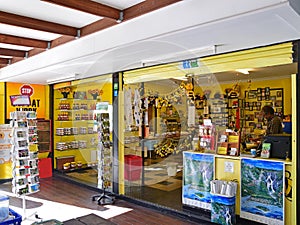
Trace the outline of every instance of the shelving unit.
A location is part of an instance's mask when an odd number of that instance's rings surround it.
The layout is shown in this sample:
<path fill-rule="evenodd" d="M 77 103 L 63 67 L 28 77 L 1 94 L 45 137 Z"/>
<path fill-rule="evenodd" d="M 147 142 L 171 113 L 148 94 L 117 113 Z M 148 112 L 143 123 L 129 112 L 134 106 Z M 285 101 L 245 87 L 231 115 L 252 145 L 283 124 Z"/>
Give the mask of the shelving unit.
<path fill-rule="evenodd" d="M 91 151 L 96 151 L 98 142 L 97 137 L 97 127 L 95 117 L 96 104 L 97 99 L 87 99 L 87 93 L 82 91 L 73 93 L 73 98 L 68 95 L 62 96 L 68 98 L 60 98 L 60 94 L 57 90 L 54 106 L 54 128 L 55 132 L 54 139 L 54 146 L 56 158 L 55 168 L 58 169 L 64 169 L 60 166 L 58 168 L 57 164 L 61 164 L 59 161 L 62 158 L 69 163 L 76 161 L 81 163 L 83 167 L 86 167 L 89 162 L 91 162 Z"/>
<path fill-rule="evenodd" d="M 38 146 L 39 150 L 39 153 L 48 152 L 52 152 L 52 144 L 51 137 L 52 133 L 51 124 L 51 120 L 37 120 L 37 132 L 39 140 Z"/>
<path fill-rule="evenodd" d="M 240 134 L 241 133 L 232 131 L 224 130 L 220 130 L 217 132 L 216 147 L 216 153 L 222 155 L 239 156 L 240 154 Z"/>
<path fill-rule="evenodd" d="M 284 116 L 284 92 L 283 88 L 272 88 L 267 87 L 263 88 L 258 88 L 255 90 L 251 90 L 245 91 L 245 99 L 243 107 L 244 113 L 243 117 L 245 118 L 245 126 L 248 127 L 252 127 L 257 129 L 261 129 L 263 125 L 263 119 L 260 114 L 260 112 L 263 106 L 268 105 L 272 106 L 274 108 L 275 114 L 276 115 L 280 117 Z"/>
<path fill-rule="evenodd" d="M 199 148 L 200 152 L 213 153 L 215 153 L 214 149 L 215 147 L 215 126 L 211 124 L 212 125 L 199 125 L 199 135 L 198 133 L 199 139 Z"/>
<path fill-rule="evenodd" d="M 208 100 L 210 107 L 210 112 L 209 114 L 212 120 L 212 123 L 217 126 L 228 126 L 229 122 L 228 117 L 228 99 L 224 98 L 210 98 Z"/>

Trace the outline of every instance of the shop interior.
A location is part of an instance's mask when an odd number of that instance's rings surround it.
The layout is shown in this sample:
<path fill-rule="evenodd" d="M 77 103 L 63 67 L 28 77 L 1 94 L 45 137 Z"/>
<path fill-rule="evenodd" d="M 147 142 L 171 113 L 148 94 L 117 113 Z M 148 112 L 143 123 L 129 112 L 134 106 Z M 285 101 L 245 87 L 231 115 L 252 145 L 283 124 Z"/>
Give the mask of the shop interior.
<path fill-rule="evenodd" d="M 211 153 L 230 158 L 245 156 L 251 157 L 250 149 L 258 147 L 259 142 L 251 140 L 256 140 L 264 135 L 265 123 L 260 112 L 263 105 L 271 105 L 275 110 L 275 114 L 282 118 L 284 126 L 284 135 L 291 135 L 293 75 L 297 73 L 297 63 L 291 62 L 290 52 L 281 53 L 282 49 L 290 49 L 290 45 L 284 45 L 279 47 L 270 49 L 274 54 L 266 53 L 264 49 L 259 51 L 251 50 L 246 51 L 237 56 L 233 53 L 227 57 L 213 57 L 189 62 L 198 64 L 196 68 L 184 69 L 177 64 L 165 65 L 152 68 L 146 68 L 135 71 L 128 71 L 123 74 L 124 82 L 120 102 L 124 106 L 120 113 L 120 117 L 125 119 L 118 122 L 120 127 L 119 140 L 120 168 L 123 157 L 124 166 L 120 176 L 120 185 L 124 180 L 124 188 L 121 193 L 129 197 L 180 211 L 184 210 L 182 199 L 183 169 L 183 152 L 194 150 L 207 153 Z M 97 105 L 107 101 L 110 106 L 113 100 L 109 97 L 112 93 L 111 76 L 94 78 L 83 83 L 70 86 L 73 95 L 63 96 L 64 87 L 54 86 L 54 130 L 56 134 L 54 138 L 54 148 L 55 168 L 63 174 L 70 178 L 94 187 L 99 187 L 97 157 L 97 137 L 93 123 Z M 239 138 L 233 142 L 231 148 L 225 147 L 217 141 L 226 129 L 230 129 Z M 200 139 L 199 127 L 208 119 L 215 125 L 212 131 L 202 131 L 212 135 L 207 139 Z M 284 152 L 279 156 L 283 159 L 292 158 L 292 152 Z M 94 99 L 92 93 L 95 89 L 99 91 Z M 61 119 L 60 116 L 69 116 L 73 119 Z M 112 141 L 112 130 L 110 130 L 110 141 Z M 238 70 L 245 67 L 244 71 Z M 223 61 L 221 67 L 219 61 Z"/>
<path fill-rule="evenodd" d="M 234 63 L 228 63 L 228 68 L 209 73 L 207 68 L 196 69 L 187 71 L 180 69 L 176 66 L 170 69 L 163 68 L 157 69 L 140 71 L 139 75 L 132 73 L 124 74 L 124 96 L 128 96 L 127 90 L 131 92 L 133 100 L 137 95 L 142 101 L 143 112 L 137 118 L 146 117 L 146 121 L 141 121 L 142 130 L 135 126 L 129 126 L 135 123 L 134 110 L 134 105 L 130 107 L 133 111 L 129 113 L 125 106 L 124 113 L 130 116 L 133 121 L 124 121 L 124 127 L 125 133 L 124 138 L 125 172 L 125 195 L 144 201 L 181 211 L 186 209 L 182 202 L 183 166 L 183 152 L 194 150 L 207 153 L 211 153 L 230 158 L 243 156 L 252 158 L 250 148 L 258 148 L 261 142 L 256 139 L 261 140 L 265 133 L 266 125 L 261 113 L 261 108 L 265 105 L 271 105 L 275 110 L 275 114 L 281 118 L 284 125 L 283 136 L 291 137 L 292 101 L 292 75 L 297 73 L 297 64 L 291 62 L 285 63 L 283 58 L 274 63 L 262 57 L 254 63 L 249 60 L 241 60 L 239 65 Z M 198 137 L 199 133 L 199 128 L 205 119 L 210 119 L 215 126 L 214 137 L 200 142 Z M 234 151 L 229 151 L 229 146 L 224 150 L 223 144 L 217 143 L 226 128 L 232 130 L 238 139 L 229 144 Z M 283 152 L 275 157 L 291 160 L 291 152 Z M 140 178 L 138 171 L 141 157 L 143 165 Z M 246 71 L 237 70 L 239 66 L 244 66 L 247 64 Z M 135 94 L 135 90 L 139 90 L 139 95 Z M 124 105 L 128 105 L 124 99 Z"/>

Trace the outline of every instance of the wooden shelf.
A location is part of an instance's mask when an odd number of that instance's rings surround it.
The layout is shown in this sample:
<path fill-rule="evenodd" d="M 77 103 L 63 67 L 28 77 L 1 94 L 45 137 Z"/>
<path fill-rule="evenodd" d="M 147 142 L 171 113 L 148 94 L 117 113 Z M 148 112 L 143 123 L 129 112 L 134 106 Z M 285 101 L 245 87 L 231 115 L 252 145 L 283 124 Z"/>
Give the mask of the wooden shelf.
<path fill-rule="evenodd" d="M 40 153 L 45 152 L 52 152 L 51 129 L 51 120 L 37 120 L 37 127 L 38 141 L 39 151 Z"/>

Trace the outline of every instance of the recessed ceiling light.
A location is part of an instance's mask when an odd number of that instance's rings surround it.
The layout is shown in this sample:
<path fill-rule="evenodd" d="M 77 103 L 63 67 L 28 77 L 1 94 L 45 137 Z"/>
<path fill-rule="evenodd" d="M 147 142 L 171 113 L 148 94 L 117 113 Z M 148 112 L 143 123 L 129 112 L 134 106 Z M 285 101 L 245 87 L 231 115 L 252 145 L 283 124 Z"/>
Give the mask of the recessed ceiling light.
<path fill-rule="evenodd" d="M 236 69 L 235 71 L 245 74 L 249 74 L 250 69 Z"/>

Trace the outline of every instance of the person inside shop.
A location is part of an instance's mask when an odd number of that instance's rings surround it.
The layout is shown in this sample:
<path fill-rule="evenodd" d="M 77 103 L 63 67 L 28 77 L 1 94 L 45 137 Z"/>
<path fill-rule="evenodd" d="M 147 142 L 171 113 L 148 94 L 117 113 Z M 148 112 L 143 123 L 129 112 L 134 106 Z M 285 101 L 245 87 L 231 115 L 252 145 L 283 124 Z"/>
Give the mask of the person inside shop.
<path fill-rule="evenodd" d="M 257 147 L 258 152 L 257 153 L 259 154 L 262 147 L 262 143 L 264 142 L 264 138 L 270 135 L 282 134 L 283 132 L 282 122 L 280 117 L 276 116 L 274 111 L 273 107 L 269 106 L 270 105 L 266 105 L 262 108 L 261 113 L 262 117 L 266 120 L 267 124 L 266 129 L 264 136 L 259 137 L 251 140 L 259 143 Z"/>
<path fill-rule="evenodd" d="M 264 119 L 266 119 L 267 123 L 266 135 L 278 134 L 282 134 L 283 132 L 282 121 L 280 117 L 276 116 L 274 111 L 273 107 L 267 105 L 263 107 L 261 112 Z"/>

